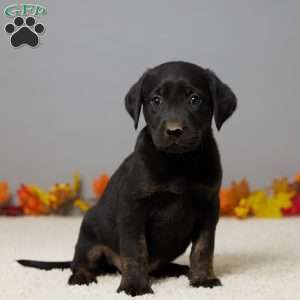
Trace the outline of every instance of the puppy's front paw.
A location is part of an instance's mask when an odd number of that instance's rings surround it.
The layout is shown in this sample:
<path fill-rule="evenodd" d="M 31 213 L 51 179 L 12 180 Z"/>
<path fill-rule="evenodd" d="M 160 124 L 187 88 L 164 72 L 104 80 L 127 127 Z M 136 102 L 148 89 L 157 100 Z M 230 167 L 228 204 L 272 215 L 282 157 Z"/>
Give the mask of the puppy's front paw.
<path fill-rule="evenodd" d="M 119 293 L 124 291 L 126 294 L 132 296 L 132 297 L 140 295 L 149 294 L 153 294 L 153 290 L 151 288 L 149 284 L 142 284 L 138 282 L 124 282 L 123 284 L 122 282 L 117 290 L 118 294 Z"/>
<path fill-rule="evenodd" d="M 96 277 L 93 275 L 89 273 L 85 272 L 79 272 L 71 275 L 68 281 L 68 284 L 71 285 L 88 285 L 93 282 L 97 283 Z"/>
<path fill-rule="evenodd" d="M 212 288 L 218 286 L 222 286 L 222 285 L 221 281 L 217 278 L 216 277 L 212 277 L 212 278 L 207 277 L 205 278 L 190 279 L 190 285 L 193 287 L 199 287 Z"/>

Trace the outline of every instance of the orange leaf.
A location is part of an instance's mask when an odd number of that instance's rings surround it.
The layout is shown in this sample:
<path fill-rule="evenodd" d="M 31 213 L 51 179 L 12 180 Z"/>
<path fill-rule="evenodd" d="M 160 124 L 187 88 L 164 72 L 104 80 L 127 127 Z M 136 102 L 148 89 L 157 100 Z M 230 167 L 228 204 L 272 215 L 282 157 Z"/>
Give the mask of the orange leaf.
<path fill-rule="evenodd" d="M 93 183 L 93 191 L 95 195 L 95 196 L 99 198 L 103 193 L 107 185 L 109 180 L 109 176 L 106 174 L 104 174 L 94 180 Z"/>
<path fill-rule="evenodd" d="M 7 182 L 0 182 L 0 203 L 3 203 L 9 200 L 11 196 L 9 189 L 9 186 Z"/>
<path fill-rule="evenodd" d="M 249 195 L 250 191 L 249 185 L 246 179 L 241 180 L 243 181 L 237 182 L 233 182 L 231 186 L 228 188 L 222 188 L 220 192 L 220 211 L 222 215 L 233 215 L 234 213 L 234 209 L 238 204 L 241 199 L 246 197 Z"/>

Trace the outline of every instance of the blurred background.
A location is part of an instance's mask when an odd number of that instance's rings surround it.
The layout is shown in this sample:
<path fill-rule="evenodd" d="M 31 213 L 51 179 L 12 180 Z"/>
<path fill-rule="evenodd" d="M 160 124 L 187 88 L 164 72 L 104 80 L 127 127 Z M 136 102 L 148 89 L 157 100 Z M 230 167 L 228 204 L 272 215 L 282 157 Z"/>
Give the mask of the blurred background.
<path fill-rule="evenodd" d="M 75 170 L 79 170 L 85 181 L 87 194 L 91 193 L 90 183 L 95 176 L 104 171 L 111 174 L 128 154 L 132 151 L 137 133 L 133 128 L 133 122 L 124 110 L 124 97 L 129 88 L 139 77 L 145 69 L 170 60 L 180 60 L 189 61 L 214 70 L 222 80 L 229 84 L 238 96 L 239 106 L 235 114 L 216 135 L 222 156 L 224 171 L 224 185 L 247 176 L 252 185 L 265 186 L 276 176 L 290 176 L 299 171 L 300 158 L 299 153 L 300 144 L 299 123 L 300 105 L 299 96 L 300 60 L 299 19 L 300 1 L 295 1 L 202 1 L 194 0 L 116 1 L 43 0 L 29 2 L 45 5 L 49 14 L 38 19 L 46 28 L 39 47 L 35 49 L 26 46 L 13 50 L 3 26 L 12 20 L 2 14 L 0 20 L 0 138 L 0 179 L 8 181 L 15 190 L 20 183 L 34 183 L 47 187 L 58 181 L 68 181 Z M 1 0 L 1 10 L 14 1 Z"/>

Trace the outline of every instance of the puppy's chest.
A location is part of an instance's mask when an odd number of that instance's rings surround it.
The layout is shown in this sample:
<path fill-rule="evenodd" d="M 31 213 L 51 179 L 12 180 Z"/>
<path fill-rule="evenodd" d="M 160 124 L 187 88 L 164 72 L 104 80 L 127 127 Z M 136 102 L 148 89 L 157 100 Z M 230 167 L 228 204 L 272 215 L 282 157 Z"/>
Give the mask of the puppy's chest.
<path fill-rule="evenodd" d="M 217 176 L 215 176 L 214 172 L 210 173 L 206 170 L 202 170 L 200 166 L 197 165 L 192 167 L 190 165 L 184 166 L 180 165 L 178 166 L 172 166 L 172 168 L 162 168 L 161 170 L 151 174 L 151 179 L 149 183 L 150 191 L 155 192 L 160 192 L 171 193 L 176 195 L 191 194 L 198 194 L 199 196 L 208 192 L 210 188 L 214 186 L 217 181 Z"/>
<path fill-rule="evenodd" d="M 184 223 L 186 227 L 192 226 L 194 222 L 201 214 L 201 208 L 194 199 L 187 194 L 182 194 L 178 195 L 167 192 L 161 192 L 153 195 L 148 199 L 148 215 L 150 223 L 155 224 L 154 226 L 159 227 L 159 226 L 164 227 L 172 228 L 182 226 Z"/>
<path fill-rule="evenodd" d="M 199 213 L 199 209 L 194 205 L 192 199 L 179 196 L 169 193 L 159 193 L 151 197 L 148 209 L 147 227 L 146 234 L 149 247 L 149 256 L 163 260 L 169 261 L 174 259 L 185 251 L 186 247 L 190 244 L 194 231 L 195 226 L 201 218 L 201 213 Z"/>
<path fill-rule="evenodd" d="M 201 181 L 200 179 L 189 178 L 189 177 L 178 176 L 176 177 L 159 180 L 154 184 L 151 186 L 150 184 L 150 190 L 153 194 L 156 193 L 167 193 L 174 194 L 174 195 L 186 198 L 190 198 L 190 195 L 194 195 L 197 194 L 200 196 L 206 192 L 207 188 Z"/>

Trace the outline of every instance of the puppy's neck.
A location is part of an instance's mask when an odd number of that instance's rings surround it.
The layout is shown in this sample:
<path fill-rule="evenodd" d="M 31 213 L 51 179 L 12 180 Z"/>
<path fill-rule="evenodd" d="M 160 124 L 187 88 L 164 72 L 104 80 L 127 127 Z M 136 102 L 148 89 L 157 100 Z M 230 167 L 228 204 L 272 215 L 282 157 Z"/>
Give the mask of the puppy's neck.
<path fill-rule="evenodd" d="M 193 151 L 180 154 L 172 154 L 159 151 L 155 146 L 152 140 L 151 136 L 146 127 L 139 133 L 134 153 L 135 161 L 138 165 L 142 164 L 147 171 L 151 174 L 149 178 L 159 178 L 161 182 L 166 182 L 173 179 L 179 180 L 183 179 L 196 182 L 197 183 L 201 182 L 206 185 L 214 188 L 218 187 L 222 177 L 222 170 L 220 162 L 220 157 L 216 142 L 213 136 L 212 130 L 206 134 L 198 148 Z"/>

